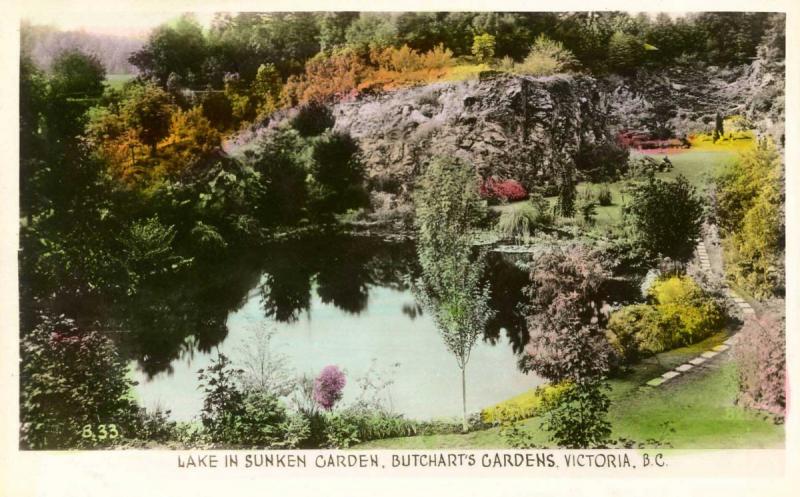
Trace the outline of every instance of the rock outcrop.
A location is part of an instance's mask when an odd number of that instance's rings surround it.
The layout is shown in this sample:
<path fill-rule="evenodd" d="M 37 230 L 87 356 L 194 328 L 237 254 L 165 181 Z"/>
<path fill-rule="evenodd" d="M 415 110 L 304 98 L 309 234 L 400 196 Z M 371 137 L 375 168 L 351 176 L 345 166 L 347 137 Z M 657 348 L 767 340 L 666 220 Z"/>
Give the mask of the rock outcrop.
<path fill-rule="evenodd" d="M 560 76 L 547 78 L 501 75 L 494 75 L 477 80 L 436 84 L 405 89 L 337 104 L 333 110 L 335 121 L 334 130 L 348 133 L 360 143 L 370 177 L 385 176 L 407 183 L 432 156 L 457 157 L 473 164 L 483 176 L 495 175 L 519 180 L 528 185 L 547 182 L 563 167 L 571 167 L 575 155 L 581 146 L 612 139 L 608 129 L 608 110 L 606 101 L 593 78 Z"/>

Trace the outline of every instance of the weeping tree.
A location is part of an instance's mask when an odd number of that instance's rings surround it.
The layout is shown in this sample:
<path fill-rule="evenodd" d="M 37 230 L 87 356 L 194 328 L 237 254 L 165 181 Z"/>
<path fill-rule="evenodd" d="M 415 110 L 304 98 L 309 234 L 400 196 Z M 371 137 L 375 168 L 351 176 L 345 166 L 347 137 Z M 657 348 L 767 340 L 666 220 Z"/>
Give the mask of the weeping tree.
<path fill-rule="evenodd" d="M 420 179 L 414 197 L 416 212 L 416 227 L 418 232 L 417 251 L 423 275 L 415 282 L 417 294 L 423 305 L 433 317 L 448 350 L 455 356 L 462 378 L 463 431 L 468 431 L 466 405 L 466 367 L 472 350 L 493 313 L 489 306 L 489 287 L 481 282 L 485 257 L 482 253 L 474 254 L 471 242 L 476 226 L 486 217 L 486 207 L 478 195 L 477 180 L 473 167 L 456 160 L 447 158 L 434 158 Z"/>

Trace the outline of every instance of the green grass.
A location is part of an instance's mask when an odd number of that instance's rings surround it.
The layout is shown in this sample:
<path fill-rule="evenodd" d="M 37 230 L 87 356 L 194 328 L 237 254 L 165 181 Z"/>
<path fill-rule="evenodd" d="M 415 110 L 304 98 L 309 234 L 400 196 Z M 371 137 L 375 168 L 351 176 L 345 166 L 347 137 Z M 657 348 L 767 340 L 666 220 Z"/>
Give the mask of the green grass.
<path fill-rule="evenodd" d="M 622 437 L 639 441 L 650 439 L 662 439 L 678 449 L 697 448 L 768 448 L 782 447 L 784 443 L 784 426 L 775 424 L 767 416 L 736 406 L 737 384 L 736 364 L 725 357 L 716 359 L 710 366 L 690 373 L 656 388 L 644 387 L 645 382 L 681 364 L 723 341 L 727 335 L 721 332 L 697 344 L 662 353 L 639 364 L 626 376 L 611 381 L 610 397 L 612 404 L 609 414 L 613 429 L 613 437 Z M 497 427 L 463 434 L 429 435 L 372 441 L 354 447 L 360 449 L 428 449 L 508 448 Z M 535 437 L 535 442 L 544 446 L 550 445 L 547 434 L 540 429 L 541 419 L 534 417 L 521 423 Z M 675 429 L 674 433 L 665 432 L 665 423 Z"/>
<path fill-rule="evenodd" d="M 133 79 L 137 76 L 133 74 L 107 74 L 106 77 L 106 82 L 110 88 L 117 90 L 121 90 L 125 83 Z"/>
<path fill-rule="evenodd" d="M 671 171 L 655 175 L 662 179 L 673 179 L 682 174 L 698 191 L 703 196 L 708 182 L 721 173 L 724 169 L 736 161 L 738 154 L 735 150 L 718 149 L 720 150 L 691 150 L 683 152 L 669 154 L 669 158 L 674 167 Z M 621 219 L 621 208 L 626 199 L 622 192 L 626 185 L 626 181 L 618 181 L 608 184 L 612 194 L 612 205 L 606 206 L 597 206 L 594 230 L 601 231 L 608 227 L 616 225 Z M 577 185 L 579 195 L 586 189 L 591 189 L 596 195 L 602 184 L 585 182 Z M 499 212 L 518 208 L 527 202 L 523 201 L 494 207 Z M 574 219 L 560 221 L 569 224 L 580 223 L 580 213 Z M 552 207 L 556 202 L 558 197 L 547 197 Z M 642 154 L 632 152 L 631 158 L 639 158 Z M 660 160 L 664 155 L 651 154 L 653 158 Z"/>

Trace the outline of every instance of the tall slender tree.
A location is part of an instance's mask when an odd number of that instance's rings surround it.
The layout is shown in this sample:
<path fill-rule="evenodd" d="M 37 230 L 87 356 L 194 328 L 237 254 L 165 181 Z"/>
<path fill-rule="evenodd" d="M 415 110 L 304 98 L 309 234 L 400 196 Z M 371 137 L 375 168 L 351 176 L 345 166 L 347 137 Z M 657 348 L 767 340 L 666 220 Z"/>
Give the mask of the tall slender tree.
<path fill-rule="evenodd" d="M 454 159 L 436 158 L 426 169 L 415 192 L 416 222 L 418 233 L 418 256 L 423 273 L 416 285 L 418 296 L 433 317 L 448 350 L 454 354 L 461 373 L 462 393 L 463 431 L 468 431 L 466 400 L 466 367 L 472 350 L 493 314 L 489 306 L 489 287 L 481 282 L 484 259 L 483 253 L 473 257 L 472 238 L 476 226 L 485 215 L 485 208 L 478 195 L 476 177 L 473 168 Z"/>

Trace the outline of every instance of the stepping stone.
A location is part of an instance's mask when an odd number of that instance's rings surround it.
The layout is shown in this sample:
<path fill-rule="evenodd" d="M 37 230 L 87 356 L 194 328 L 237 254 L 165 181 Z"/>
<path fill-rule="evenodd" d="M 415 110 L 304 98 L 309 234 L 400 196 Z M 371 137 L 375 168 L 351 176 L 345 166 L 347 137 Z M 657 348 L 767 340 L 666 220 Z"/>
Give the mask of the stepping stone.
<path fill-rule="evenodd" d="M 712 348 L 713 352 L 714 351 L 720 352 L 728 350 L 730 347 L 727 345 L 726 345 L 722 344 L 724 345 L 719 345 Z"/>
<path fill-rule="evenodd" d="M 697 357 L 693 359 L 688 362 L 692 364 L 696 366 L 697 366 L 707 361 L 707 359 L 703 357 Z"/>
<path fill-rule="evenodd" d="M 744 308 L 743 311 L 745 315 L 752 315 L 754 316 L 756 314 L 753 308 Z"/>
<path fill-rule="evenodd" d="M 663 374 L 662 373 L 662 378 L 666 381 L 680 375 L 681 374 L 675 371 L 669 371 Z"/>
<path fill-rule="evenodd" d="M 708 351 L 701 354 L 701 357 L 705 357 L 706 359 L 710 359 L 718 355 L 718 352 Z"/>
<path fill-rule="evenodd" d="M 651 380 L 646 383 L 646 385 L 654 387 L 660 386 L 662 384 L 666 381 L 664 378 L 659 377 Z"/>
<path fill-rule="evenodd" d="M 691 364 L 686 363 L 675 368 L 675 370 L 681 372 L 685 372 L 693 368 L 694 366 Z"/>

